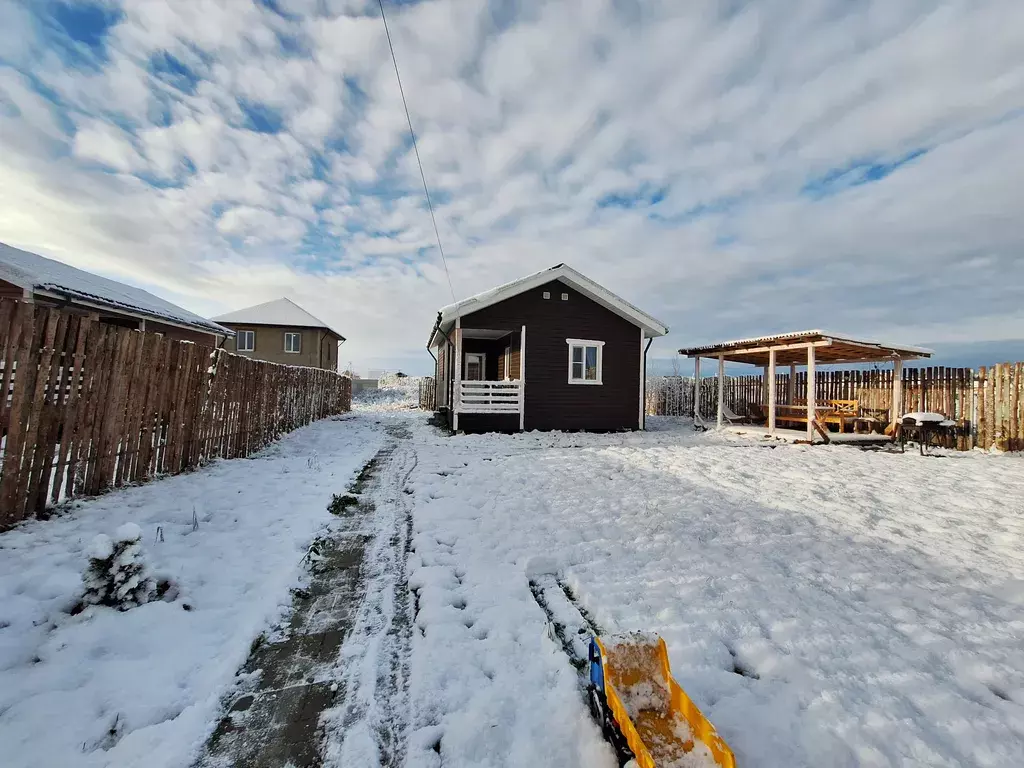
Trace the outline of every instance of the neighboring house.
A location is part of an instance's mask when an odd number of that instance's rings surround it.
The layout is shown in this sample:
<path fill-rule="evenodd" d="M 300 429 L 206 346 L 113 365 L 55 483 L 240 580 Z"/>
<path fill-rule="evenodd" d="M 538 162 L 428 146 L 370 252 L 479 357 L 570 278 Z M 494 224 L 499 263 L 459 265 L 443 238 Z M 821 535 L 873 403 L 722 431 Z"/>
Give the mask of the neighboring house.
<path fill-rule="evenodd" d="M 217 347 L 232 331 L 143 290 L 92 274 L 69 265 L 0 243 L 0 295 L 92 316 L 100 322 L 125 327 L 162 333 L 169 337 Z"/>
<path fill-rule="evenodd" d="M 663 324 L 570 267 L 561 264 L 441 309 L 427 345 L 436 358 L 436 403 L 453 429 L 468 431 L 559 430 L 619 430 L 643 428 L 646 353 L 652 339 L 669 331 Z"/>
<path fill-rule="evenodd" d="M 232 352 L 271 362 L 320 368 L 337 371 L 339 345 L 346 340 L 341 334 L 287 298 L 282 298 L 225 314 L 213 319 L 236 332 L 235 338 L 227 341 L 225 348 Z"/>

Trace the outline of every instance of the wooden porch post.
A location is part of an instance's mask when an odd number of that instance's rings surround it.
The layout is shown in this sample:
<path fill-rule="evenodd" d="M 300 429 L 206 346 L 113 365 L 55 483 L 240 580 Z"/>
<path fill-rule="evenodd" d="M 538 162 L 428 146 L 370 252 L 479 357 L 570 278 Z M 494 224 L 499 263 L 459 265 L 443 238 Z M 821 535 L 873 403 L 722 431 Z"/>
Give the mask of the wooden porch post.
<path fill-rule="evenodd" d="M 640 328 L 640 335 L 639 360 L 639 402 L 638 429 L 643 430 L 645 426 L 646 386 L 645 349 L 644 350 L 645 335 L 644 328 Z"/>
<path fill-rule="evenodd" d="M 461 384 L 463 363 L 462 362 L 462 342 L 461 317 L 456 318 L 454 334 L 455 336 L 455 350 L 453 358 L 454 374 L 453 411 L 453 431 L 457 432 L 459 427 L 459 412 L 461 405 Z"/>
<path fill-rule="evenodd" d="M 526 345 L 526 325 L 522 325 L 521 332 L 519 387 L 519 427 L 522 432 L 525 428 L 525 367 Z"/>
<path fill-rule="evenodd" d="M 695 376 L 693 412 L 693 416 L 696 421 L 701 421 L 703 420 L 700 408 L 701 388 L 701 369 L 700 364 L 701 358 L 698 356 L 694 358 Z"/>
<path fill-rule="evenodd" d="M 796 363 L 790 363 L 790 376 L 788 386 L 788 405 L 795 405 L 796 395 L 796 383 L 797 367 Z"/>
<path fill-rule="evenodd" d="M 896 357 L 894 361 L 893 388 L 891 411 L 891 424 L 895 427 L 902 415 L 902 397 L 903 391 L 902 384 L 903 362 L 902 358 Z"/>
<path fill-rule="evenodd" d="M 807 353 L 807 438 L 809 442 L 813 443 L 815 431 L 813 422 L 816 416 L 815 376 L 816 349 L 813 345 L 808 345 Z"/>
<path fill-rule="evenodd" d="M 776 352 L 774 348 L 769 350 L 768 379 L 768 425 L 769 435 L 774 436 L 776 427 Z"/>
<path fill-rule="evenodd" d="M 717 428 L 722 429 L 724 422 L 724 370 L 725 364 L 724 355 L 720 354 L 718 360 L 718 394 L 717 417 Z"/>

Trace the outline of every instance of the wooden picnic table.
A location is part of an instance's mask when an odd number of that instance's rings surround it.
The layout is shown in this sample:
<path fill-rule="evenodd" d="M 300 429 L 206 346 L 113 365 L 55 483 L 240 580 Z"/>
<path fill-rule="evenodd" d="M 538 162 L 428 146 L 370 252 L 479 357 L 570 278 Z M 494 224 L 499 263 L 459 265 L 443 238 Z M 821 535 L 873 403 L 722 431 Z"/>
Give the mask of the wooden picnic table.
<path fill-rule="evenodd" d="M 788 421 L 801 421 L 806 422 L 807 418 L 807 405 L 776 405 L 776 419 Z M 815 411 L 816 415 L 823 415 L 833 410 L 830 406 L 824 405 L 815 406 Z"/>
<path fill-rule="evenodd" d="M 839 412 L 835 403 L 826 403 L 815 406 L 815 420 L 824 430 L 827 423 L 836 424 L 839 432 L 845 432 L 847 423 L 853 424 L 856 419 L 856 408 L 850 413 Z M 776 421 L 807 423 L 807 405 L 776 405 Z"/>

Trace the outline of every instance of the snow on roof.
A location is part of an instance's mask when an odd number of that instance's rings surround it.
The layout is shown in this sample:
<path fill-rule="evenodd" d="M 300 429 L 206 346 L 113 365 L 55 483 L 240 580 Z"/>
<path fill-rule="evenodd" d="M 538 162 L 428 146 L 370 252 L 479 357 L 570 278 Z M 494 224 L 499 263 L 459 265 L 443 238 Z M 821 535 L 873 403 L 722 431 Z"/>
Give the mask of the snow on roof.
<path fill-rule="evenodd" d="M 0 243 L 0 279 L 32 292 L 44 292 L 188 326 L 212 333 L 234 335 L 232 331 L 144 290 L 93 274 L 58 261 Z"/>
<path fill-rule="evenodd" d="M 814 338 L 827 339 L 860 346 L 866 346 L 924 356 L 931 356 L 935 351 L 925 348 L 906 345 L 895 345 L 871 340 L 859 339 L 846 334 L 839 334 L 817 329 L 726 341 L 678 350 L 680 354 L 689 355 L 694 355 L 699 353 L 756 346 L 773 346 L 775 342 L 781 342 Z"/>
<path fill-rule="evenodd" d="M 239 324 L 285 326 L 326 329 L 344 341 L 345 337 L 326 323 L 313 315 L 288 298 L 281 298 L 234 311 L 214 318 L 217 322 Z"/>
<path fill-rule="evenodd" d="M 648 336 L 661 336 L 668 333 L 667 326 L 579 272 L 564 264 L 558 264 L 443 307 L 440 311 L 442 324 L 492 305 L 553 280 L 560 279 L 601 305 L 645 329 Z"/>

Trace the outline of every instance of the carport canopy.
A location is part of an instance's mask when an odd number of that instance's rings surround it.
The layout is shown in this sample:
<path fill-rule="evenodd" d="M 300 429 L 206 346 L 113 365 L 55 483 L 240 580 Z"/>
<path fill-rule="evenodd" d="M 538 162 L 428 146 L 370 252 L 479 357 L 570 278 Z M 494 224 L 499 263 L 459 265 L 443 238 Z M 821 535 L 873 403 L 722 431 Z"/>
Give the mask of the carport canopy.
<path fill-rule="evenodd" d="M 813 439 L 816 408 L 814 382 L 815 367 L 819 364 L 845 364 L 894 362 L 892 418 L 893 423 L 901 416 L 898 412 L 902 398 L 902 361 L 931 357 L 933 351 L 918 347 L 890 344 L 817 330 L 808 330 L 723 342 L 678 350 L 680 354 L 695 359 L 695 376 L 700 379 L 700 359 L 705 357 L 718 359 L 718 404 L 717 423 L 720 428 L 724 421 L 724 362 L 744 363 L 764 367 L 768 391 L 768 433 L 775 433 L 776 409 L 775 376 L 778 365 L 789 365 L 793 374 L 797 365 L 807 365 L 807 425 L 808 441 Z"/>

